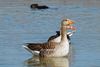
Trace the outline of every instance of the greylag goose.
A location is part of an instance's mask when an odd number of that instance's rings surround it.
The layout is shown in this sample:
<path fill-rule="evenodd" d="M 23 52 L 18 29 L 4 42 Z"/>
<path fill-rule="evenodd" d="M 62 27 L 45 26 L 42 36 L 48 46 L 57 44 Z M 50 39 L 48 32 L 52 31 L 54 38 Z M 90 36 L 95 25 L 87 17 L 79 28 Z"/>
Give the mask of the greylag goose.
<path fill-rule="evenodd" d="M 33 9 L 48 9 L 49 7 L 45 5 L 41 5 L 35 4 L 31 4 L 30 8 L 31 7 Z"/>
<path fill-rule="evenodd" d="M 51 41 L 43 43 L 27 43 L 27 45 L 22 46 L 29 51 L 33 54 L 34 54 L 34 51 L 38 51 L 39 52 L 39 56 L 42 57 L 60 57 L 67 56 L 69 52 L 69 44 L 66 34 L 66 30 L 69 29 L 73 29 L 74 27 L 70 25 L 75 24 L 72 22 L 67 20 L 63 20 L 61 23 L 61 40 L 58 44 L 58 42 L 53 42 Z M 68 25 L 69 25 L 69 26 L 68 27 Z"/>

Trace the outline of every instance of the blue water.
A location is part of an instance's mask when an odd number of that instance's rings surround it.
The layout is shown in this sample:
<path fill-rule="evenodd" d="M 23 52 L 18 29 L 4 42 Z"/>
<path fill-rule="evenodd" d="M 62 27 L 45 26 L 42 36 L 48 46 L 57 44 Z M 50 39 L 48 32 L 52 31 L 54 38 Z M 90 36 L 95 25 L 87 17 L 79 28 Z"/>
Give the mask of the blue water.
<path fill-rule="evenodd" d="M 0 0 L 0 67 L 100 67 L 100 21 L 99 23 L 100 19 L 100 1 L 98 0 Z M 75 21 L 75 26 L 77 27 L 77 31 L 71 38 L 72 45 L 71 45 L 73 48 L 71 60 L 70 62 L 68 58 L 57 58 L 41 59 L 37 58 L 29 59 L 33 56 L 23 48 L 22 47 L 23 44 L 29 42 L 43 42 L 47 41 L 48 37 L 54 34 L 56 30 L 59 30 L 60 22 L 63 18 L 67 18 L 66 17 Z M 30 10 L 30 4 L 34 3 L 45 4 L 51 7 L 49 8 L 51 9 L 43 10 Z"/>

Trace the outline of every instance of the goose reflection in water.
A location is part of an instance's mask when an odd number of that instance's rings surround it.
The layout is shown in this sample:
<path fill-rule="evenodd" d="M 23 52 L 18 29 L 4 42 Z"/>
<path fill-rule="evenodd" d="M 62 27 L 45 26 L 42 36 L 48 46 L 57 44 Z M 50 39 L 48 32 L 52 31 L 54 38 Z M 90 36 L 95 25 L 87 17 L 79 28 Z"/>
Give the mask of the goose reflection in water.
<path fill-rule="evenodd" d="M 65 57 L 57 58 L 44 58 L 34 57 L 32 58 L 31 58 L 25 61 L 27 67 L 69 67 L 69 59 Z"/>

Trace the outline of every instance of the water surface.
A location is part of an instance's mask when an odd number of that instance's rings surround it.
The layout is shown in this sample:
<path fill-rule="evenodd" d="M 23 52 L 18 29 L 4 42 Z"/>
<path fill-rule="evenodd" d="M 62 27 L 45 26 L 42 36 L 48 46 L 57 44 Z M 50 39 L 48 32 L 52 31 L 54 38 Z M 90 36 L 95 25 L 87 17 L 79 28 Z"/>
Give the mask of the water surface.
<path fill-rule="evenodd" d="M 99 50 L 100 44 L 100 18 L 99 20 L 100 14 L 100 1 L 98 0 L 0 0 L 0 50 L 0 67 L 100 67 L 100 48 Z M 23 44 L 29 42 L 43 42 L 47 41 L 48 37 L 54 34 L 56 30 L 59 30 L 60 21 L 66 17 L 75 21 L 76 24 L 74 25 L 77 27 L 77 31 L 71 38 L 72 46 L 73 48 L 71 61 L 68 60 L 68 58 L 58 58 L 42 59 L 43 62 L 41 62 L 41 59 L 37 58 L 35 58 L 29 59 L 33 56 L 23 48 L 22 47 Z M 30 4 L 34 3 L 45 4 L 51 7 L 49 8 L 51 9 L 43 10 L 30 10 Z M 31 61 L 32 59 L 32 63 Z"/>

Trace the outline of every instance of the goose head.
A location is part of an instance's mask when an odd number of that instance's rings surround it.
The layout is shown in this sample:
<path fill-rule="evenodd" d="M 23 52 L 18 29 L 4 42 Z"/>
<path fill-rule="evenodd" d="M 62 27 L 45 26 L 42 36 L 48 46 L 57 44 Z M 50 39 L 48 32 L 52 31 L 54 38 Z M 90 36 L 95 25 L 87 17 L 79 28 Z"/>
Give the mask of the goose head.
<path fill-rule="evenodd" d="M 64 19 L 63 21 L 62 19 L 61 26 L 69 26 L 75 23 L 73 22 L 75 21 L 73 21 L 69 19 Z"/>
<path fill-rule="evenodd" d="M 62 19 L 61 26 L 62 27 L 66 27 L 67 31 L 69 29 L 70 30 L 74 30 L 75 32 L 76 28 L 77 27 L 72 26 L 74 23 L 74 21 L 69 19 L 64 19 L 63 21 Z"/>

